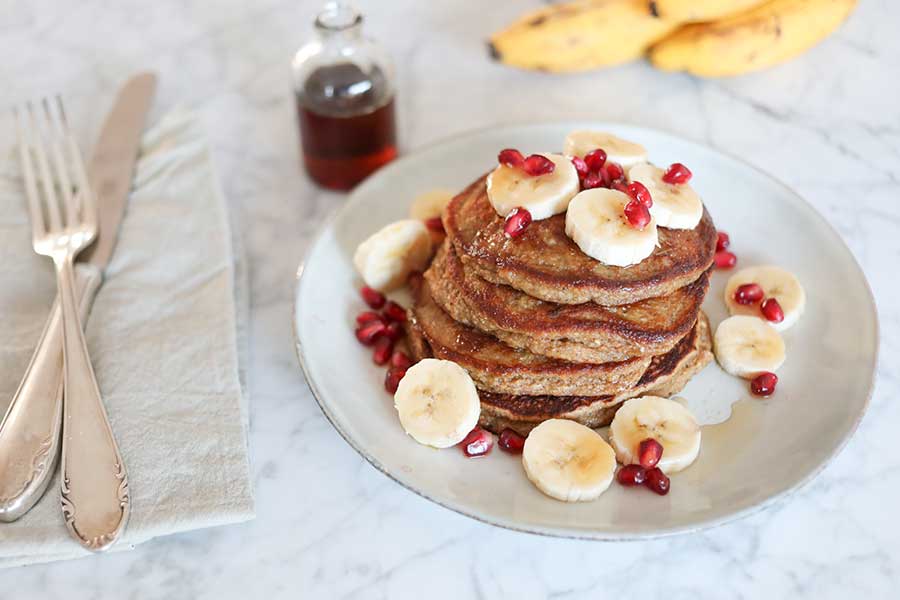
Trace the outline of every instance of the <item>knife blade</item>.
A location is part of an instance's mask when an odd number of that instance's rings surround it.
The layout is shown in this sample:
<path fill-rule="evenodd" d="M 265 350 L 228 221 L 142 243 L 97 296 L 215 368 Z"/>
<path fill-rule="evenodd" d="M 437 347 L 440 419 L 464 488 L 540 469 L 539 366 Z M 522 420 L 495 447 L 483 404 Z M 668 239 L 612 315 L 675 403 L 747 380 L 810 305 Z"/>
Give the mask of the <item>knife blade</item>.
<path fill-rule="evenodd" d="M 56 301 L 54 305 L 29 365 L 0 425 L 0 521 L 14 521 L 23 515 L 40 499 L 52 477 L 59 452 L 62 412 L 63 382 L 61 311 Z M 112 255 L 132 182 L 134 168 L 144 125 L 156 89 L 156 75 L 143 73 L 130 79 L 120 91 L 104 124 L 89 165 L 89 174 L 98 202 L 98 235 L 94 245 L 83 253 L 76 272 L 82 322 L 85 321 L 103 273 Z"/>

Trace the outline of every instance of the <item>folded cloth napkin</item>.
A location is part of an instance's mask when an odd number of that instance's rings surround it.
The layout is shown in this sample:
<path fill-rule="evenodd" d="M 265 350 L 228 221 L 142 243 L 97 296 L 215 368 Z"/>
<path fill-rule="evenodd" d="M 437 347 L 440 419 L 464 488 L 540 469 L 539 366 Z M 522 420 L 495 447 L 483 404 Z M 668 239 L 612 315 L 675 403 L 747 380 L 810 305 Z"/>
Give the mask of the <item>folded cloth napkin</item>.
<path fill-rule="evenodd" d="M 118 244 L 86 326 L 87 341 L 103 398 L 128 471 L 132 510 L 129 524 L 113 550 L 123 550 L 160 535 L 248 520 L 254 516 L 248 460 L 245 395 L 241 383 L 241 344 L 245 337 L 246 281 L 206 140 L 197 118 L 189 112 L 172 112 L 144 136 L 133 189 L 120 232 Z M 51 261 L 32 253 L 27 211 L 17 160 L 6 160 L 0 173 L 0 395 L 0 410 L 5 411 L 30 358 L 56 291 Z M 61 516 L 58 474 L 37 506 L 15 523 L 0 523 L 0 566 L 12 566 L 88 555 L 68 534 Z"/>

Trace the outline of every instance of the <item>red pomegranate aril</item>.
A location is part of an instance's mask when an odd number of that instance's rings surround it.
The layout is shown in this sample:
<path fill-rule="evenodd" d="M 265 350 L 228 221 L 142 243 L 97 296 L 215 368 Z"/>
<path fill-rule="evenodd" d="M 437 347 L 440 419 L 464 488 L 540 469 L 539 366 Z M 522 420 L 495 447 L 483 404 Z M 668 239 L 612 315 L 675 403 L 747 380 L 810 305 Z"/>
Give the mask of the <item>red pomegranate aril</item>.
<path fill-rule="evenodd" d="M 425 220 L 424 223 L 427 229 L 433 232 L 445 234 L 445 230 L 442 221 L 441 217 L 434 217 Z"/>
<path fill-rule="evenodd" d="M 686 183 L 691 179 L 692 175 L 691 171 L 682 163 L 672 163 L 662 177 L 663 181 L 670 184 L 682 184 Z"/>
<path fill-rule="evenodd" d="M 403 323 L 407 320 L 407 310 L 397 303 L 391 300 L 388 300 L 383 309 L 384 316 L 389 320 L 394 322 Z"/>
<path fill-rule="evenodd" d="M 635 486 L 645 484 L 647 473 L 643 466 L 636 464 L 630 464 L 622 467 L 616 474 L 617 481 L 622 485 L 627 486 Z"/>
<path fill-rule="evenodd" d="M 514 209 L 507 215 L 504 226 L 504 231 L 507 237 L 512 238 L 516 238 L 523 234 L 532 221 L 531 213 L 523 208 L 519 207 Z"/>
<path fill-rule="evenodd" d="M 653 203 L 651 195 L 648 189 L 641 183 L 637 181 L 635 181 L 628 184 L 626 188 L 626 193 L 634 199 L 640 202 L 649 209 L 651 208 Z"/>
<path fill-rule="evenodd" d="M 778 382 L 778 378 L 776 374 L 769 372 L 765 372 L 758 375 L 750 381 L 750 386 L 751 392 L 757 396 L 767 397 L 773 394 L 776 386 Z"/>
<path fill-rule="evenodd" d="M 660 495 L 665 495 L 669 492 L 670 486 L 670 480 L 658 467 L 647 470 L 647 473 L 645 485 L 654 492 Z"/>
<path fill-rule="evenodd" d="M 717 238 L 716 251 L 720 252 L 727 249 L 730 245 L 730 238 L 728 234 L 722 230 L 717 233 Z"/>
<path fill-rule="evenodd" d="M 363 299 L 368 306 L 374 309 L 379 309 L 385 304 L 386 300 L 385 296 L 380 292 L 368 286 L 361 287 L 360 293 Z"/>
<path fill-rule="evenodd" d="M 577 173 L 578 173 L 579 179 L 583 179 L 589 172 L 590 170 L 586 163 L 582 158 L 576 157 L 572 157 L 571 161 L 575 168 Z"/>
<path fill-rule="evenodd" d="M 745 305 L 751 305 L 763 299 L 764 295 L 764 290 L 759 284 L 753 283 L 748 283 L 739 286 L 735 291 L 733 297 L 738 304 Z"/>
<path fill-rule="evenodd" d="M 397 390 L 400 381 L 405 375 L 407 370 L 405 368 L 395 367 L 390 367 L 386 373 L 384 385 L 387 392 L 394 394 Z"/>
<path fill-rule="evenodd" d="M 395 350 L 391 356 L 390 361 L 390 365 L 393 367 L 397 367 L 403 369 L 407 369 L 413 365 L 413 363 L 409 356 L 404 352 L 400 350 Z"/>
<path fill-rule="evenodd" d="M 611 182 L 609 186 L 610 188 L 624 193 L 629 194 L 628 186 L 627 182 L 623 179 L 616 179 Z"/>
<path fill-rule="evenodd" d="M 768 321 L 775 323 L 781 323 L 784 319 L 784 313 L 782 308 L 776 298 L 769 298 L 762 302 L 760 309 L 763 315 Z"/>
<path fill-rule="evenodd" d="M 356 322 L 359 327 L 369 322 L 374 321 L 382 321 L 382 317 L 377 313 L 373 311 L 365 311 L 356 316 Z"/>
<path fill-rule="evenodd" d="M 385 327 L 383 332 L 385 336 L 392 340 L 392 341 L 396 341 L 402 337 L 403 331 L 402 324 L 398 322 L 389 322 Z"/>
<path fill-rule="evenodd" d="M 638 230 L 642 230 L 651 222 L 651 216 L 646 205 L 637 200 L 630 200 L 625 206 L 624 213 L 630 226 Z"/>
<path fill-rule="evenodd" d="M 605 186 L 602 176 L 596 172 L 591 172 L 583 178 L 582 183 L 582 187 L 585 189 L 593 189 Z"/>
<path fill-rule="evenodd" d="M 594 171 L 598 171 L 605 165 L 607 158 L 607 153 L 602 149 L 598 148 L 587 153 L 584 157 L 584 161 L 590 170 Z"/>
<path fill-rule="evenodd" d="M 622 167 L 617 163 L 612 162 L 608 162 L 605 166 L 606 172 L 611 180 L 619 179 L 624 177 L 624 171 Z"/>
<path fill-rule="evenodd" d="M 640 443 L 638 453 L 640 465 L 646 469 L 650 469 L 656 466 L 661 458 L 664 450 L 660 442 L 652 438 L 647 438 Z"/>
<path fill-rule="evenodd" d="M 459 444 L 465 455 L 470 458 L 475 458 L 485 456 L 489 453 L 493 447 L 494 441 L 491 433 L 479 427 L 475 427 Z"/>
<path fill-rule="evenodd" d="M 498 443 L 501 449 L 512 454 L 521 454 L 523 450 L 526 438 L 512 429 L 506 428 L 500 433 Z"/>
<path fill-rule="evenodd" d="M 533 154 L 525 159 L 523 166 L 524 171 L 531 176 L 538 176 L 552 173 L 555 169 L 555 163 L 546 157 L 538 154 Z"/>
<path fill-rule="evenodd" d="M 388 337 L 380 337 L 376 340 L 373 352 L 373 360 L 376 365 L 384 365 L 388 363 L 393 351 L 394 341 Z"/>
<path fill-rule="evenodd" d="M 525 159 L 521 152 L 515 149 L 502 149 L 498 155 L 498 162 L 502 165 L 515 168 L 520 168 L 523 166 Z"/>
<path fill-rule="evenodd" d="M 384 334 L 387 328 L 385 324 L 380 319 L 375 321 L 370 321 L 360 326 L 355 330 L 355 334 L 359 342 L 366 346 L 372 346 L 375 342 L 376 338 Z"/>
<path fill-rule="evenodd" d="M 714 259 L 714 263 L 717 269 L 730 269 L 734 267 L 737 261 L 736 255 L 728 251 L 715 252 Z"/>

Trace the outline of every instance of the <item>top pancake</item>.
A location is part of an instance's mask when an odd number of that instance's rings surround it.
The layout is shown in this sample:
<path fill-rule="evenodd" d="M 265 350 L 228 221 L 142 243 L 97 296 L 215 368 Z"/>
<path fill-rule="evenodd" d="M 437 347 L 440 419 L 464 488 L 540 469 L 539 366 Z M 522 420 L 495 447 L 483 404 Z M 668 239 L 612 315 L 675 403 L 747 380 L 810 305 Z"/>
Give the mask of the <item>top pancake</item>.
<path fill-rule="evenodd" d="M 487 197 L 486 177 L 481 177 L 451 201 L 443 216 L 445 229 L 463 263 L 486 280 L 510 286 L 542 300 L 564 304 L 578 304 L 591 301 L 610 306 L 634 303 L 640 300 L 666 295 L 697 280 L 712 265 L 716 243 L 716 228 L 705 209 L 701 221 L 693 230 L 659 229 L 659 244 L 652 254 L 638 264 L 627 267 L 605 265 L 583 253 L 565 233 L 565 213 L 534 222 L 516 239 L 507 238 L 503 230 L 504 220 L 496 214 Z"/>

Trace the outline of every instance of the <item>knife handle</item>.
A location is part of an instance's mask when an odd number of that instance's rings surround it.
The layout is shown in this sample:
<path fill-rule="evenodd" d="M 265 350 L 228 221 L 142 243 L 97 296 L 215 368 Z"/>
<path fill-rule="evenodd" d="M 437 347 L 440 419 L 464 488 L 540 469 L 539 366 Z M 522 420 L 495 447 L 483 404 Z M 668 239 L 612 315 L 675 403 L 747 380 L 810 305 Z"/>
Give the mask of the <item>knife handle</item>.
<path fill-rule="evenodd" d="M 59 450 L 62 418 L 63 378 L 63 335 L 61 309 L 57 296 L 29 365 L 0 425 L 0 521 L 11 522 L 25 514 L 42 496 L 52 477 Z M 94 298 L 102 280 L 101 270 L 92 265 L 79 263 L 76 269 L 76 292 L 80 300 L 79 309 L 82 322 L 86 321 Z"/>

